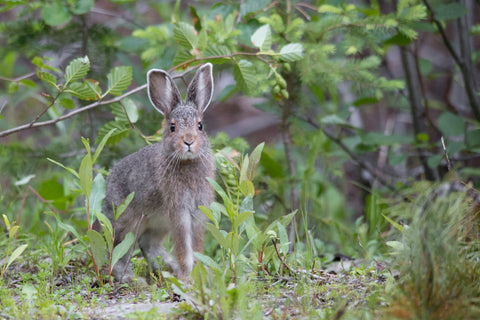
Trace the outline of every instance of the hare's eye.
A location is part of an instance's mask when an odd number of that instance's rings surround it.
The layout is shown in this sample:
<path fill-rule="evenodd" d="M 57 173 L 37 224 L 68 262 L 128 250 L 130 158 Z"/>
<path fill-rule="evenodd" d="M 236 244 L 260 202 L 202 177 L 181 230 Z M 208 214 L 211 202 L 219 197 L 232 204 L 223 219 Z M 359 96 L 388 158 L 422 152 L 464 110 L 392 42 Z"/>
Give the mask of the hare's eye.
<path fill-rule="evenodd" d="M 170 126 L 170 131 L 173 132 L 174 132 L 176 128 L 174 123 L 171 123 Z"/>
<path fill-rule="evenodd" d="M 199 122 L 198 124 L 198 128 L 201 132 L 203 130 L 203 126 L 202 122 Z"/>

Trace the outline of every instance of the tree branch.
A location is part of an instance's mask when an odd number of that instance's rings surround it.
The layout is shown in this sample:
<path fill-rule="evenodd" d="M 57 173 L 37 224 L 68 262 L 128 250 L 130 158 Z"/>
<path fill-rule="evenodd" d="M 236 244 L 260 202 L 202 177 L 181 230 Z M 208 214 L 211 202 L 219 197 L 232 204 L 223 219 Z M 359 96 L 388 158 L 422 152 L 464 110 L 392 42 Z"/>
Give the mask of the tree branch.
<path fill-rule="evenodd" d="M 15 78 L 11 78 L 0 76 L 0 80 L 2 80 L 12 82 L 18 82 L 25 79 L 29 78 L 35 75 L 36 73 L 34 72 L 32 72 Z"/>
<path fill-rule="evenodd" d="M 127 92 L 120 96 L 109 100 L 99 100 L 86 106 L 77 109 L 71 112 L 51 120 L 41 122 L 37 122 L 40 117 L 54 104 L 48 106 L 38 115 L 30 123 L 22 125 L 9 129 L 0 132 L 0 138 L 28 129 L 51 125 L 72 117 L 78 114 L 89 110 L 99 106 L 121 101 L 121 100 L 146 88 L 148 84 L 145 84 Z M 181 68 L 185 68 L 192 62 L 223 58 L 232 58 L 236 56 L 254 56 L 269 66 L 272 63 L 262 57 L 257 53 L 249 52 L 237 52 L 230 55 L 226 55 L 203 57 L 191 59 L 180 64 L 170 69 L 169 73 L 177 70 Z M 34 72 L 21 77 L 13 79 L 2 77 L 0 77 L 0 80 L 13 81 L 19 81 L 35 74 Z M 182 77 L 193 69 L 190 69 L 171 77 L 175 79 Z"/>
<path fill-rule="evenodd" d="M 54 119 L 46 121 L 41 122 L 29 123 L 0 132 L 0 138 L 4 137 L 23 130 L 51 125 L 64 120 L 72 117 L 83 112 L 93 109 L 98 106 L 105 105 L 120 101 L 124 98 L 143 90 L 148 86 L 145 84 L 140 86 L 117 97 L 109 100 L 100 100 L 86 106 L 77 109 L 71 112 Z"/>
<path fill-rule="evenodd" d="M 415 59 L 412 53 L 405 47 L 401 47 L 400 50 L 403 67 L 409 95 L 411 115 L 413 124 L 414 136 L 415 140 L 418 141 L 418 135 L 428 131 L 424 122 L 424 115 L 422 101 L 422 96 L 420 82 L 418 73 L 416 72 Z M 428 165 L 427 158 L 424 154 L 424 152 L 421 148 L 417 148 L 419 152 L 419 158 L 424 170 L 425 175 L 427 179 L 433 181 L 438 179 L 438 172 L 433 171 Z"/>
<path fill-rule="evenodd" d="M 442 39 L 445 45 L 458 66 L 462 74 L 468 98 L 474 115 L 477 120 L 480 121 L 480 102 L 476 93 L 476 89 L 475 80 L 473 76 L 471 64 L 471 50 L 468 37 L 468 30 L 466 26 L 466 17 L 461 17 L 457 19 L 458 27 L 457 26 L 460 45 L 461 56 L 459 56 L 453 47 L 440 21 L 435 18 L 435 14 L 428 0 L 422 0 L 429 11 L 432 19 L 438 29 Z M 463 5 L 464 1 L 462 1 Z"/>
<path fill-rule="evenodd" d="M 375 169 L 368 163 L 364 161 L 349 149 L 343 142 L 328 131 L 320 125 L 311 119 L 307 118 L 300 117 L 298 118 L 306 122 L 316 129 L 320 129 L 325 135 L 347 153 L 350 158 L 361 168 L 365 170 L 371 174 L 376 180 L 386 187 L 391 190 L 395 190 L 394 186 L 389 182 Z"/>

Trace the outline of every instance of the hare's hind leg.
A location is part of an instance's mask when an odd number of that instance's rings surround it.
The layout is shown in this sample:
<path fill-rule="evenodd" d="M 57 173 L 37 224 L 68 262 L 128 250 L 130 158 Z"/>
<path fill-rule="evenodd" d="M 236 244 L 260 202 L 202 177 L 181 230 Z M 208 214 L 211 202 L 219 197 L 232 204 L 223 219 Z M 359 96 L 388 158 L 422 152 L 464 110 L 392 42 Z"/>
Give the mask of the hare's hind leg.
<path fill-rule="evenodd" d="M 166 236 L 166 233 L 161 233 L 157 230 L 148 229 L 145 233 L 143 233 L 139 240 L 139 245 L 145 258 L 146 258 L 149 265 L 153 272 L 156 273 L 159 269 L 158 261 L 158 257 L 160 257 L 170 271 L 175 272 L 179 269 L 178 265 L 174 258 L 166 251 L 162 244 L 162 243 Z"/>

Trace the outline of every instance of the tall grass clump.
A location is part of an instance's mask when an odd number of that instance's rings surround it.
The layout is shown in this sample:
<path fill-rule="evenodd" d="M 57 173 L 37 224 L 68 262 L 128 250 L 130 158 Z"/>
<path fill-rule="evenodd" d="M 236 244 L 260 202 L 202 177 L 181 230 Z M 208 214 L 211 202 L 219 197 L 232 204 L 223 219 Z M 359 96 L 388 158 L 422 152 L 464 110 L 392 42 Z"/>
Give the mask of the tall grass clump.
<path fill-rule="evenodd" d="M 423 182 L 417 184 L 405 194 L 399 204 L 394 205 L 388 212 L 396 231 L 395 240 L 386 243 L 392 248 L 392 264 L 399 270 L 386 314 L 393 319 L 480 319 L 480 239 L 479 194 L 469 187 L 458 183 L 449 183 L 433 186 Z"/>

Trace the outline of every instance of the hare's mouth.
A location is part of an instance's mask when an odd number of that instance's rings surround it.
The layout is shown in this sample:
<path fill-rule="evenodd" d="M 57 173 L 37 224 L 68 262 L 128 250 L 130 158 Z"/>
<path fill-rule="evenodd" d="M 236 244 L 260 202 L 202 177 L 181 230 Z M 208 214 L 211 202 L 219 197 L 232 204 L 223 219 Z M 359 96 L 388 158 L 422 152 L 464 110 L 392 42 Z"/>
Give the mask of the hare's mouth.
<path fill-rule="evenodd" d="M 182 157 L 183 160 L 191 160 L 195 158 L 196 158 L 196 156 L 193 152 L 189 151 L 188 151 L 184 153 Z"/>

